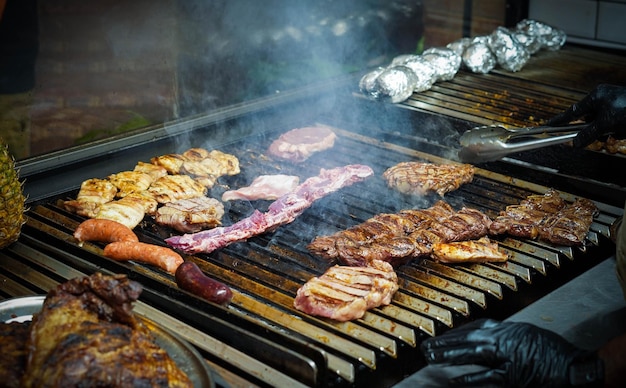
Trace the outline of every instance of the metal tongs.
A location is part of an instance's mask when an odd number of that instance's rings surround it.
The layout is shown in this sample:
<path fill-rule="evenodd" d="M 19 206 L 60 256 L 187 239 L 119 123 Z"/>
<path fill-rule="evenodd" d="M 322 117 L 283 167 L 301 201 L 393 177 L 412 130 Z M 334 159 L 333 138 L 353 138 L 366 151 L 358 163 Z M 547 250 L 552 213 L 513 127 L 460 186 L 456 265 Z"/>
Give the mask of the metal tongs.
<path fill-rule="evenodd" d="M 481 163 L 497 160 L 509 154 L 564 143 L 574 138 L 579 131 L 589 124 L 581 123 L 577 124 L 557 127 L 547 126 L 516 128 L 508 128 L 502 125 L 496 125 L 482 126 L 471 129 L 462 134 L 459 140 L 462 147 L 458 154 L 460 160 L 467 163 Z M 559 135 L 549 135 L 555 133 L 562 133 Z"/>

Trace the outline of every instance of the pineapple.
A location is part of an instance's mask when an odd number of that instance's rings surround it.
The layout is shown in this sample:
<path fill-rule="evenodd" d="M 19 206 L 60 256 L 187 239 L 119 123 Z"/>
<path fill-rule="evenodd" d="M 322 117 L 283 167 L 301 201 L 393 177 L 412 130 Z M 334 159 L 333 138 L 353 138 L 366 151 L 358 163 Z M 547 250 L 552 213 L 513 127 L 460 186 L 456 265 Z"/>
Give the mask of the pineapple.
<path fill-rule="evenodd" d="M 25 221 L 24 216 L 24 212 L 25 200 L 22 189 L 22 185 L 18 179 L 18 173 L 15 168 L 13 157 L 9 154 L 8 147 L 0 137 L 0 250 L 17 240 L 21 232 L 21 228 Z"/>

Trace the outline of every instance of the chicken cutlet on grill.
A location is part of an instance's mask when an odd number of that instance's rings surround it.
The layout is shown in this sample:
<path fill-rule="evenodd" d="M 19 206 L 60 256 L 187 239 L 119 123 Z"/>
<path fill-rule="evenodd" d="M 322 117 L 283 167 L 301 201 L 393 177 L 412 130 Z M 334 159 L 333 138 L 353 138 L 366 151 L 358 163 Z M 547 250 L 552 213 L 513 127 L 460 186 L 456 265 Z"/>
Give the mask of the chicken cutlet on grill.
<path fill-rule="evenodd" d="M 108 178 L 110 182 L 114 184 L 118 189 L 117 197 L 124 197 L 129 194 L 135 192 L 140 192 L 148 189 L 153 181 L 153 177 L 149 174 L 139 171 L 124 171 L 110 175 Z"/>
<path fill-rule="evenodd" d="M 155 219 L 158 224 L 169 226 L 179 231 L 187 233 L 192 232 L 197 232 L 201 230 L 215 227 L 221 225 L 221 219 L 224 214 L 224 206 L 220 201 L 204 196 L 180 200 L 168 203 L 161 207 L 156 212 Z"/>
<path fill-rule="evenodd" d="M 131 229 L 135 228 L 143 219 L 146 213 L 146 201 L 139 199 L 134 193 L 118 200 L 106 203 L 100 206 L 97 213 L 93 218 L 100 219 L 106 219 L 115 221 L 126 226 Z"/>
<path fill-rule="evenodd" d="M 294 302 L 294 307 L 308 314 L 325 317 L 340 321 L 346 321 L 361 318 L 367 310 L 389 304 L 394 294 L 399 289 L 397 276 L 390 264 L 386 262 L 379 261 L 371 263 L 371 267 L 332 266 L 323 275 L 310 279 L 298 290 Z"/>
<path fill-rule="evenodd" d="M 499 262 L 504 262 L 508 260 L 509 256 L 506 252 L 500 250 L 497 242 L 492 240 L 486 236 L 477 240 L 473 240 L 444 243 L 436 243 L 432 245 L 432 250 L 431 257 L 438 261 L 446 263 L 466 263 Z"/>
<path fill-rule="evenodd" d="M 66 210 L 73 212 L 82 216 L 93 218 L 97 214 L 99 205 L 112 201 L 116 196 L 118 189 L 113 183 L 105 179 L 92 178 L 82 182 L 78 193 L 76 199 L 72 200 L 64 201 L 63 205 Z"/>
<path fill-rule="evenodd" d="M 24 387 L 108 386 L 123 387 L 149 386 L 154 387 L 192 387 L 188 377 L 174 362 L 167 353 L 155 343 L 152 335 L 143 323 L 135 317 L 132 311 L 132 305 L 138 298 L 142 290 L 139 283 L 129 280 L 125 275 L 107 276 L 97 273 L 91 276 L 73 279 L 60 285 L 48 293 L 40 312 L 34 315 L 27 344 L 29 354 L 22 383 Z"/>
<path fill-rule="evenodd" d="M 395 189 L 401 193 L 415 195 L 423 195 L 434 192 L 442 197 L 447 193 L 458 189 L 461 185 L 471 182 L 473 179 L 475 168 L 470 164 L 438 164 L 418 162 L 401 162 L 389 168 L 383 173 L 383 177 L 387 182 L 388 186 Z"/>
<path fill-rule="evenodd" d="M 162 204 L 171 202 L 182 199 L 187 199 L 206 195 L 207 188 L 187 175 L 168 175 L 160 178 L 151 185 L 148 190 L 158 202 Z"/>
<path fill-rule="evenodd" d="M 208 188 L 213 187 L 218 178 L 224 175 L 235 175 L 240 172 L 239 161 L 234 155 L 229 154 L 216 150 L 209 151 L 201 148 L 192 148 L 181 154 L 168 154 L 152 158 L 151 163 L 165 168 L 169 174 L 175 175 L 180 174 L 188 174 L 193 176 L 195 180 L 201 183 Z"/>

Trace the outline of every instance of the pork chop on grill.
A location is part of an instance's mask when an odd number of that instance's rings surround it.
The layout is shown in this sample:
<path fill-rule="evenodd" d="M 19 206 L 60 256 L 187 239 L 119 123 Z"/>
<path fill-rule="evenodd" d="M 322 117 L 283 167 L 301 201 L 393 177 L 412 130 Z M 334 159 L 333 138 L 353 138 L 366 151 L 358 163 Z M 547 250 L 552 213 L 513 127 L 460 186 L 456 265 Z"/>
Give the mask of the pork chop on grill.
<path fill-rule="evenodd" d="M 268 150 L 268 154 L 274 157 L 297 163 L 303 162 L 316 153 L 333 147 L 337 135 L 330 128 L 319 126 L 311 126 L 309 127 L 296 128 L 284 133 L 269 146 Z"/>
<path fill-rule="evenodd" d="M 298 290 L 294 302 L 294 307 L 299 310 L 311 315 L 325 317 L 340 321 L 346 321 L 361 318 L 367 310 L 384 305 L 388 305 L 399 287 L 396 273 L 389 263 L 378 261 L 372 263 L 371 267 L 332 266 L 323 275 L 310 279 Z"/>
<path fill-rule="evenodd" d="M 222 203 L 216 199 L 203 196 L 187 199 L 183 199 L 168 203 L 161 207 L 156 211 L 155 220 L 158 224 L 165 225 L 184 233 L 197 232 L 201 230 L 215 227 L 221 225 L 221 219 L 224 214 L 224 207 Z"/>
<path fill-rule="evenodd" d="M 442 197 L 447 193 L 458 189 L 460 186 L 473 180 L 475 167 L 469 164 L 439 164 L 416 162 L 401 162 L 389 168 L 383 173 L 383 177 L 387 182 L 388 186 L 404 194 L 419 195 L 423 195 L 434 192 Z"/>

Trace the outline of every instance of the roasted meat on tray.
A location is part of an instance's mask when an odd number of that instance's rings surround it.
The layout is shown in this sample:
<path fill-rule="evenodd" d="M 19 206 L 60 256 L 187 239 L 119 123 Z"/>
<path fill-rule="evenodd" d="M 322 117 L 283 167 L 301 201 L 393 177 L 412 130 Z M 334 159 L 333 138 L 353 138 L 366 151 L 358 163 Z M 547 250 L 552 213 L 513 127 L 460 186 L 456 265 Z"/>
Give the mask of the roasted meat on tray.
<path fill-rule="evenodd" d="M 149 330 L 133 314 L 132 305 L 138 298 L 142 290 L 141 286 L 124 275 L 108 276 L 97 273 L 91 276 L 73 279 L 60 285 L 48 293 L 40 312 L 34 315 L 27 343 L 28 357 L 22 383 L 22 387 L 139 387 L 188 387 L 192 385 L 188 377 L 174 362 L 165 351 L 156 344 Z"/>
<path fill-rule="evenodd" d="M 388 186 L 404 194 L 419 195 L 423 195 L 435 192 L 442 197 L 447 193 L 458 189 L 460 186 L 473 180 L 475 167 L 470 164 L 439 164 L 419 162 L 401 162 L 389 168 L 383 173 L 383 177 L 387 182 Z"/>

